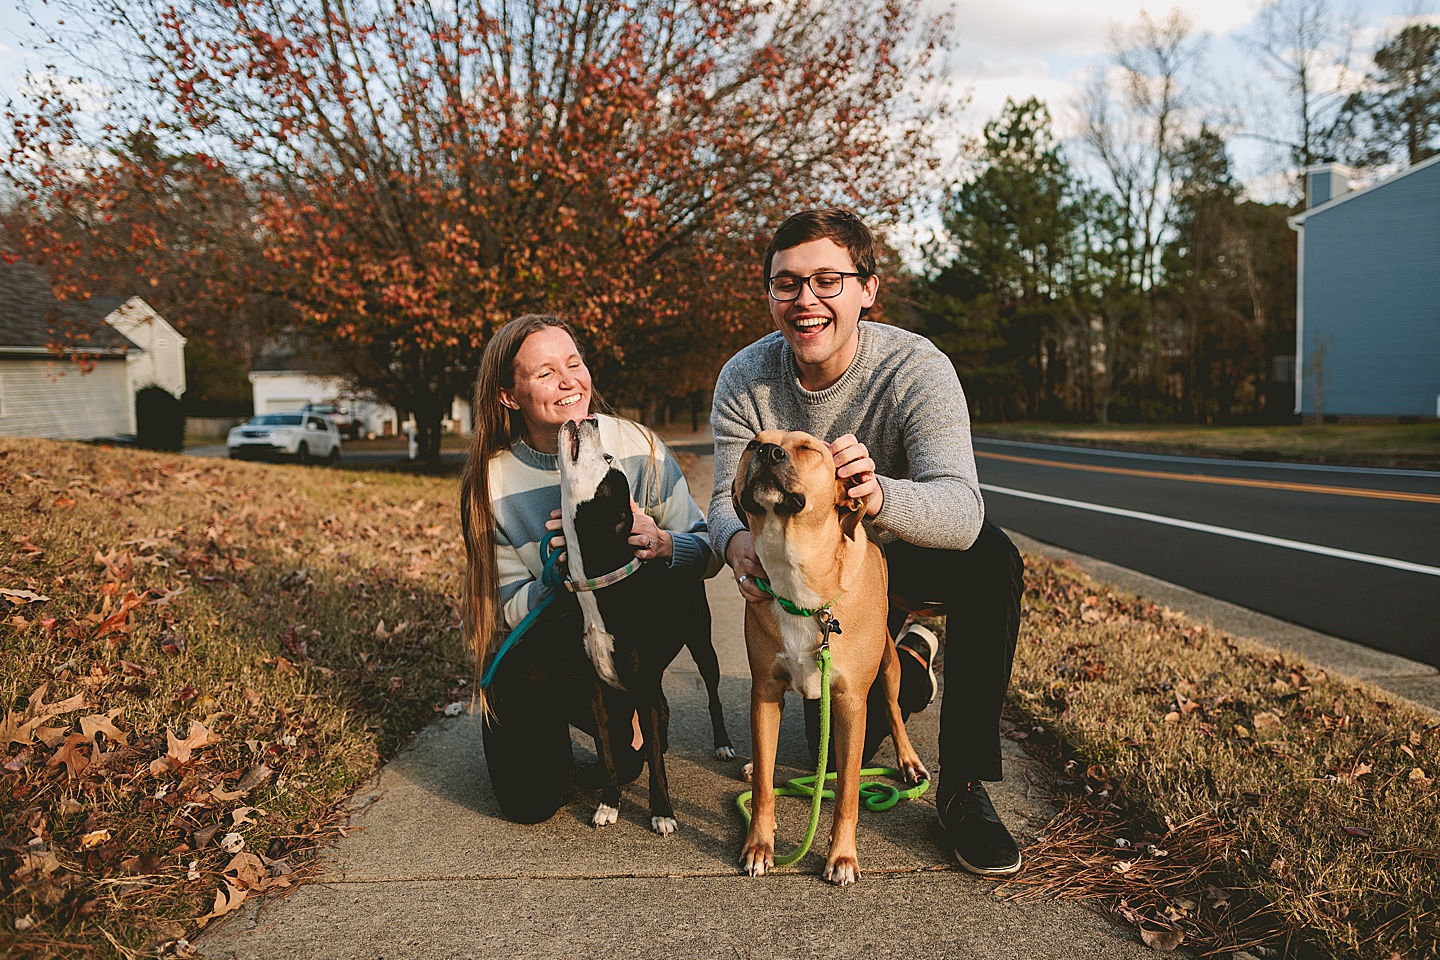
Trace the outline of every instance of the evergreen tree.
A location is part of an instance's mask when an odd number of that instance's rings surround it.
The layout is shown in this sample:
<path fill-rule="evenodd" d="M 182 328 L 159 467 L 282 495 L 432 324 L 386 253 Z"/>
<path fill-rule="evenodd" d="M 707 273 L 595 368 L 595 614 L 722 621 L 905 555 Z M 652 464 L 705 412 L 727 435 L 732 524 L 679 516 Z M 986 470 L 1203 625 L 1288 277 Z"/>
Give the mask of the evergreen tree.
<path fill-rule="evenodd" d="M 985 125 L 981 172 L 950 193 L 944 222 L 952 254 L 931 280 L 926 310 L 935 341 L 956 361 L 979 416 L 996 419 L 1059 414 L 1068 311 L 1064 305 L 1073 281 L 1077 233 L 1081 216 L 1072 172 L 1052 133 L 1050 113 L 1041 101 L 1031 98 L 1021 103 L 1008 100 L 1001 116 Z"/>
<path fill-rule="evenodd" d="M 1360 165 L 1399 163 L 1415 164 L 1440 152 L 1440 25 L 1415 24 L 1406 27 L 1374 53 L 1374 67 L 1367 75 L 1365 88 L 1351 97 L 1346 106 L 1346 117 L 1359 147 L 1353 159 Z"/>

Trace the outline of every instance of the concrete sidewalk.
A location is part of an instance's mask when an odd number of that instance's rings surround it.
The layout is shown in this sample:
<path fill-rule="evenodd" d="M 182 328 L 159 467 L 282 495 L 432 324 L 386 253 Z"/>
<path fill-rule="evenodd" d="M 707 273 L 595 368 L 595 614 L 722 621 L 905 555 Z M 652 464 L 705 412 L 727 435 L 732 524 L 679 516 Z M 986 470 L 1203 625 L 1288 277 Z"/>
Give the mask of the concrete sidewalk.
<path fill-rule="evenodd" d="M 597 831 L 588 824 L 599 789 L 584 789 L 566 809 L 544 824 L 523 827 L 501 819 L 488 784 L 478 721 L 466 716 L 436 722 L 355 794 L 350 836 L 327 853 L 327 871 L 315 882 L 270 905 L 252 904 L 199 938 L 206 958 L 368 960 L 516 957 L 571 958 L 848 957 L 900 954 L 917 958 L 1140 958 L 1154 955 L 1135 936 L 1072 902 L 1011 902 L 994 896 L 996 884 L 962 872 L 940 840 L 932 794 L 882 814 L 861 813 L 859 844 L 863 880 L 840 890 L 821 880 L 831 808 L 823 810 L 818 840 L 801 863 L 758 879 L 740 875 L 736 863 L 744 831 L 733 800 L 746 786 L 736 778 L 748 751 L 748 675 L 743 638 L 743 603 L 725 573 L 708 583 L 727 724 L 742 760 L 723 762 L 713 758 L 703 686 L 688 653 L 682 653 L 665 678 L 672 719 L 669 771 L 680 830 L 663 840 L 649 831 L 644 779 L 626 788 L 618 824 Z M 1233 631 L 1264 638 L 1440 707 L 1440 680 L 1432 668 L 1356 648 L 1123 570 L 1070 555 L 1017 536 L 1023 550 L 1070 556 L 1093 574 Z M 1006 780 L 990 789 L 997 808 L 1023 845 L 1042 829 L 1051 812 L 1028 791 L 1027 759 L 1016 743 L 1006 738 Z M 805 744 L 799 701 L 791 696 L 783 723 L 779 757 L 781 778 L 814 772 Z M 939 700 L 907 723 L 917 749 L 935 772 Z M 794 849 L 808 819 L 806 803 L 782 799 L 779 849 Z M 709 502 L 710 458 L 701 456 L 690 482 L 697 502 Z M 575 752 L 582 768 L 595 763 L 590 738 L 575 734 Z M 888 744 L 876 762 L 895 762 Z"/>
<path fill-rule="evenodd" d="M 1150 953 L 1128 934 L 1074 903 L 1005 903 L 991 893 L 995 885 L 961 872 L 939 840 L 932 794 L 882 814 L 862 813 L 859 843 L 864 877 L 857 886 L 837 890 L 821 879 L 830 811 L 822 811 L 820 835 L 805 860 L 759 879 L 742 876 L 735 865 L 744 831 L 733 800 L 747 786 L 736 779 L 748 747 L 748 670 L 744 660 L 741 604 L 728 577 L 710 581 L 727 723 L 743 759 L 726 763 L 713 758 L 703 684 L 685 652 L 665 678 L 672 714 L 672 745 L 667 760 L 679 823 L 678 833 L 663 839 L 650 832 L 644 778 L 626 788 L 618 824 L 597 831 L 588 825 L 598 790 L 588 789 L 551 821 L 530 827 L 502 820 L 488 785 L 478 721 L 465 716 L 435 723 L 355 795 L 351 836 L 331 850 L 322 879 L 267 907 L 253 908 L 204 935 L 198 943 L 206 958 L 396 958 L 567 957 L 846 957 L 902 951 L 913 957 L 1138 958 Z M 1026 797 L 1025 757 L 1007 740 L 1007 780 L 991 792 L 1004 818 L 1027 841 L 1046 821 L 1045 805 Z M 779 760 L 783 779 L 813 772 L 796 699 L 785 712 Z M 808 803 L 782 799 L 780 850 L 794 849 L 806 825 Z M 939 702 L 907 725 L 922 755 L 934 768 Z M 590 738 L 576 733 L 575 751 L 582 768 L 595 763 Z M 887 745 L 877 762 L 895 762 Z"/>

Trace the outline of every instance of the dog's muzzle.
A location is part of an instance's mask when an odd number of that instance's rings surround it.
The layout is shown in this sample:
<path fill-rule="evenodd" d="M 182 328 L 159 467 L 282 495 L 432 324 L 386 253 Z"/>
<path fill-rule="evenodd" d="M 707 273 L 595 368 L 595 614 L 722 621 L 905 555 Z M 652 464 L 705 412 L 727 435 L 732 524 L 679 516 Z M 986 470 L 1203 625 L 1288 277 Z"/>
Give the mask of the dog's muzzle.
<path fill-rule="evenodd" d="M 772 490 L 779 495 L 771 508 L 778 515 L 799 513 L 807 503 L 804 492 L 788 490 L 785 485 L 787 480 L 793 481 L 793 469 L 790 465 L 789 455 L 779 444 L 765 443 L 758 448 L 753 456 L 746 483 L 741 496 L 741 505 L 748 512 L 757 514 L 766 512 L 767 507 L 758 500 L 757 493 L 767 490 Z"/>

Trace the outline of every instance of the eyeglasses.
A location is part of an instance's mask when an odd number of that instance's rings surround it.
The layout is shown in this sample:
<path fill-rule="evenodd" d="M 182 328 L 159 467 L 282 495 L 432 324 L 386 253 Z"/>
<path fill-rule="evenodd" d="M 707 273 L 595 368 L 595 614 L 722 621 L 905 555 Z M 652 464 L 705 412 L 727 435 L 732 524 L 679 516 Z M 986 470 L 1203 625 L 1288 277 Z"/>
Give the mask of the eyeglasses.
<path fill-rule="evenodd" d="M 770 278 L 767 282 L 768 293 L 772 299 L 781 302 L 793 301 L 798 298 L 803 287 L 808 284 L 813 294 L 819 299 L 829 299 L 839 296 L 843 291 L 845 277 L 862 277 L 861 273 L 851 272 L 825 271 L 805 277 L 783 275 Z"/>

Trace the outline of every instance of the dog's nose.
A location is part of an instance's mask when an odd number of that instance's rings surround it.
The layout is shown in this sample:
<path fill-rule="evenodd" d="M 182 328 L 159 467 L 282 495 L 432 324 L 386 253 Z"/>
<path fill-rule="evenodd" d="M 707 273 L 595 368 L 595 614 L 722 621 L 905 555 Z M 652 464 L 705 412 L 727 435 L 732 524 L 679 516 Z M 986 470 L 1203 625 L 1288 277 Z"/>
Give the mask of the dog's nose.
<path fill-rule="evenodd" d="M 785 459 L 786 454 L 782 447 L 777 444 L 771 443 L 766 443 L 761 445 L 758 451 L 758 456 L 762 462 L 773 464 L 778 463 Z"/>

